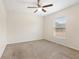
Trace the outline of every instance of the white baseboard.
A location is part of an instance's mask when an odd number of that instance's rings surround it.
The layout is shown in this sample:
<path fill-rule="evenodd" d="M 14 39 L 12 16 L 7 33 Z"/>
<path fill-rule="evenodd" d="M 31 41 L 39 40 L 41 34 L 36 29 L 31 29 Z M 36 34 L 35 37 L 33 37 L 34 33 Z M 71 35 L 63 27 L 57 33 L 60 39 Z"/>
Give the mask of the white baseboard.
<path fill-rule="evenodd" d="M 8 44 L 4 44 L 1 46 L 0 44 L 0 58 L 1 58 L 7 45 Z"/>
<path fill-rule="evenodd" d="M 77 48 L 73 46 L 67 44 L 63 42 L 52 40 L 46 39 L 46 40 L 57 43 L 58 44 L 62 45 L 69 48 L 79 51 L 79 48 Z"/>

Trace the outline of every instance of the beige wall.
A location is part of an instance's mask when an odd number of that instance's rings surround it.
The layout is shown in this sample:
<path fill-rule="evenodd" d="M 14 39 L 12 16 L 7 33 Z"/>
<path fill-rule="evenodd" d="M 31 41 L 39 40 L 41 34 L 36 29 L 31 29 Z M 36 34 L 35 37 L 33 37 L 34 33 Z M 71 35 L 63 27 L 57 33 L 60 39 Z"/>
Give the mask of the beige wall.
<path fill-rule="evenodd" d="M 9 11 L 8 14 L 8 23 L 7 21 L 8 27 L 8 42 L 10 43 L 14 43 L 23 42 L 35 40 L 43 39 L 42 35 L 43 37 L 43 21 L 42 17 L 38 17 L 28 13 L 24 13 L 12 11 Z"/>
<path fill-rule="evenodd" d="M 2 0 L 0 0 L 0 57 L 1 57 L 7 43 L 6 36 L 6 14 L 3 3 L 2 4 Z"/>
<path fill-rule="evenodd" d="M 79 50 L 79 4 L 74 6 L 63 10 L 50 15 L 49 15 L 45 17 L 44 16 L 45 22 L 45 30 L 44 28 L 45 32 L 44 30 L 45 37 L 44 35 L 45 39 L 61 44 L 63 44 L 64 45 L 72 48 L 77 49 Z M 53 29 L 53 23 L 56 18 L 61 17 L 63 16 L 67 17 L 67 22 L 66 29 L 67 27 L 66 32 L 66 39 L 61 39 L 57 40 L 59 39 L 54 39 L 53 32 L 54 34 L 54 29 L 53 31 L 54 27 Z"/>

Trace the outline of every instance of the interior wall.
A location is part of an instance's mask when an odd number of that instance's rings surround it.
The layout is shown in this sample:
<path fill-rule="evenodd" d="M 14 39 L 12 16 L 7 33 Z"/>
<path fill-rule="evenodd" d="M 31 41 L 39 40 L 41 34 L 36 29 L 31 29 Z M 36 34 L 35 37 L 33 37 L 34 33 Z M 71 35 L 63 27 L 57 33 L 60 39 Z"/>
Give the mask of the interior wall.
<path fill-rule="evenodd" d="M 16 12 L 14 11 L 9 11 L 8 14 L 8 23 L 7 21 L 8 27 L 8 32 L 7 30 L 8 34 L 8 40 L 9 44 L 12 43 L 24 42 L 29 41 L 36 40 L 43 39 L 43 21 L 42 17 L 35 16 L 31 14 L 27 13 Z"/>
<path fill-rule="evenodd" d="M 6 33 L 7 35 L 6 28 L 7 28 L 6 23 L 6 12 L 4 6 L 2 2 L 2 0 L 0 0 L 0 57 L 1 57 L 7 43 L 7 42 L 6 38 L 7 40 Z"/>
<path fill-rule="evenodd" d="M 44 16 L 45 22 L 45 27 L 44 32 L 45 36 L 44 34 L 45 39 L 58 43 L 72 48 L 77 49 L 79 50 L 79 4 L 76 5 L 71 7 L 63 10 L 55 13 L 47 16 L 45 18 Z M 53 22 L 54 22 L 56 18 L 61 17 L 63 16 L 67 17 L 66 31 L 66 39 L 54 39 L 53 32 L 54 34 L 54 31 L 53 28 L 54 30 L 53 26 Z"/>

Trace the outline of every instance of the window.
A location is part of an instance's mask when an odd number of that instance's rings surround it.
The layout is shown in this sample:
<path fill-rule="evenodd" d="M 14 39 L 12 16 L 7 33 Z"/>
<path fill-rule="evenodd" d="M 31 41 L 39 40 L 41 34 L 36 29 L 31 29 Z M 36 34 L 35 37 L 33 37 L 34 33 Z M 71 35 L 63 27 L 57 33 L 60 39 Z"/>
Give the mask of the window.
<path fill-rule="evenodd" d="M 65 38 L 65 34 L 66 30 L 65 32 L 66 28 L 66 20 L 67 22 L 66 17 L 62 16 L 63 17 L 59 17 L 55 19 L 54 27 L 55 35 L 56 38 Z"/>

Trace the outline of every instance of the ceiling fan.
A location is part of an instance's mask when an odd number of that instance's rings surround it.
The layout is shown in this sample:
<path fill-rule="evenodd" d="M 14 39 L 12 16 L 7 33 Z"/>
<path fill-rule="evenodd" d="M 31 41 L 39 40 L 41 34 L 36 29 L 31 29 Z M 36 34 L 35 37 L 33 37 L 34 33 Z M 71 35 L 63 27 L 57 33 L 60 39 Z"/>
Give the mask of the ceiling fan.
<path fill-rule="evenodd" d="M 40 7 L 42 11 L 45 12 L 47 11 L 43 8 L 54 6 L 52 5 L 54 4 L 50 4 L 42 6 L 40 4 L 40 0 L 37 0 L 37 5 L 36 3 L 37 7 L 26 7 L 29 8 L 38 8 L 33 12 L 36 13 L 37 12 Z"/>

